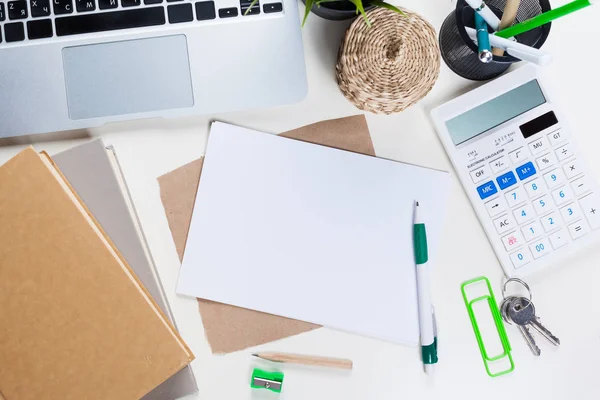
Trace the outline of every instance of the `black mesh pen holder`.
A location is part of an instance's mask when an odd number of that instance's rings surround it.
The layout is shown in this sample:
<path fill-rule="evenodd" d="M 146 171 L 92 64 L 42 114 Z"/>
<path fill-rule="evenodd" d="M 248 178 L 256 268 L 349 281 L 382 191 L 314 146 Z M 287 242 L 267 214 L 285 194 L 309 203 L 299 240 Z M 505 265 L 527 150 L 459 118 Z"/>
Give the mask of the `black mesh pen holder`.
<path fill-rule="evenodd" d="M 456 10 L 447 17 L 442 26 L 439 39 L 442 57 L 450 69 L 461 77 L 472 80 L 481 81 L 492 79 L 502 74 L 514 63 L 521 60 L 508 55 L 500 56 L 494 56 L 490 63 L 483 63 L 479 60 L 477 45 L 471 40 L 466 31 L 465 27 L 474 28 L 474 10 L 463 0 L 458 0 Z M 551 9 L 549 0 L 522 0 L 516 17 L 516 22 L 521 22 L 534 17 Z M 545 25 L 519 35 L 515 38 L 520 43 L 540 49 L 550 33 L 551 23 Z M 487 0 L 486 5 L 500 18 L 507 2 L 506 0 Z"/>

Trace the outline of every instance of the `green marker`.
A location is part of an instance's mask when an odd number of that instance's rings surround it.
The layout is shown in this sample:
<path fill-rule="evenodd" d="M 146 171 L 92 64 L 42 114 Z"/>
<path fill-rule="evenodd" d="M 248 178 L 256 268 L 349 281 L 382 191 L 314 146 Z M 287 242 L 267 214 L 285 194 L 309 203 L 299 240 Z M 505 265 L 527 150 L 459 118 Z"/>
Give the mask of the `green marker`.
<path fill-rule="evenodd" d="M 417 279 L 418 307 L 420 327 L 420 335 L 422 359 L 426 373 L 431 374 L 433 371 L 433 364 L 437 363 L 438 359 L 437 354 L 437 338 L 435 337 L 434 326 L 433 309 L 431 300 L 430 281 L 430 273 L 428 265 L 428 250 L 425 224 L 421 218 L 419 210 L 419 203 L 415 202 L 415 210 L 413 232 L 413 236 Z"/>
<path fill-rule="evenodd" d="M 563 6 L 549 11 L 500 31 L 495 34 L 498 36 L 504 38 L 510 38 L 524 33 L 544 25 L 554 20 L 574 12 L 591 5 L 596 0 L 576 0 Z"/>

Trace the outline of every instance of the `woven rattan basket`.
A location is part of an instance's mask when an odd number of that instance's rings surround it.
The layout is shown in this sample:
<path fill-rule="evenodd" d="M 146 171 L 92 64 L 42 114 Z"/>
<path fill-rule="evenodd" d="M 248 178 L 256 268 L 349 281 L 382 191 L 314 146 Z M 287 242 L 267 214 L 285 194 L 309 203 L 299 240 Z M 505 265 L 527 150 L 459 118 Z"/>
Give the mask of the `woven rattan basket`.
<path fill-rule="evenodd" d="M 357 18 L 348 29 L 338 55 L 338 61 L 336 67 L 338 84 L 344 95 L 359 109 L 379 114 L 389 114 L 399 112 L 414 104 L 421 99 L 431 90 L 439 75 L 440 67 L 440 53 L 434 28 L 418 14 L 405 10 L 406 16 L 381 8 L 377 8 L 367 13 L 372 25 L 369 29 L 363 18 Z"/>

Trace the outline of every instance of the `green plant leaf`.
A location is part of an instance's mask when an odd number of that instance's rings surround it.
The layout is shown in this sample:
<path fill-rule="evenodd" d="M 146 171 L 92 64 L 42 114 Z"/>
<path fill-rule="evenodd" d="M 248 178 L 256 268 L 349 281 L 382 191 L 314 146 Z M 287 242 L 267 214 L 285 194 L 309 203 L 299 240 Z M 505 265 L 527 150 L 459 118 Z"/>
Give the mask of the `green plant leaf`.
<path fill-rule="evenodd" d="M 368 27 L 371 27 L 371 24 L 367 16 L 363 5 L 362 0 L 348 0 L 351 2 L 355 5 L 357 9 L 357 13 L 360 12 L 365 22 Z"/>
<path fill-rule="evenodd" d="M 341 0 L 315 0 L 315 5 L 316 3 L 317 7 L 321 7 L 321 4 L 325 3 L 338 2 Z"/>
<path fill-rule="evenodd" d="M 260 0 L 252 0 L 251 4 L 250 5 L 247 9 L 244 14 L 244 16 L 248 14 L 251 11 L 252 7 Z"/>
<path fill-rule="evenodd" d="M 306 0 L 305 5 L 305 10 L 304 17 L 302 22 L 302 26 L 303 28 L 309 15 L 312 7 L 315 1 L 316 0 Z"/>
<path fill-rule="evenodd" d="M 377 7 L 385 8 L 400 14 L 404 16 L 406 16 L 406 14 L 400 9 L 395 6 L 390 4 L 383 1 L 375 0 L 370 0 L 369 3 Z"/>

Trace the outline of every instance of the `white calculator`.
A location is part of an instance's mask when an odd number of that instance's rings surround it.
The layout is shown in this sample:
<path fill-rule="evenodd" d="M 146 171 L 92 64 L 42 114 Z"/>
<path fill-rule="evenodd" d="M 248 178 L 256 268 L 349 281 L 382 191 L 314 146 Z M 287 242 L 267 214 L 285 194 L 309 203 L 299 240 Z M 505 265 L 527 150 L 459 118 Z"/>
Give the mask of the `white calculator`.
<path fill-rule="evenodd" d="M 552 103 L 553 96 L 539 75 L 536 67 L 526 66 L 455 99 L 433 110 L 431 114 L 438 133 L 503 267 L 508 277 L 523 277 L 546 268 L 598 239 L 600 234 L 600 191 L 597 181 L 592 176 L 563 115 Z"/>

